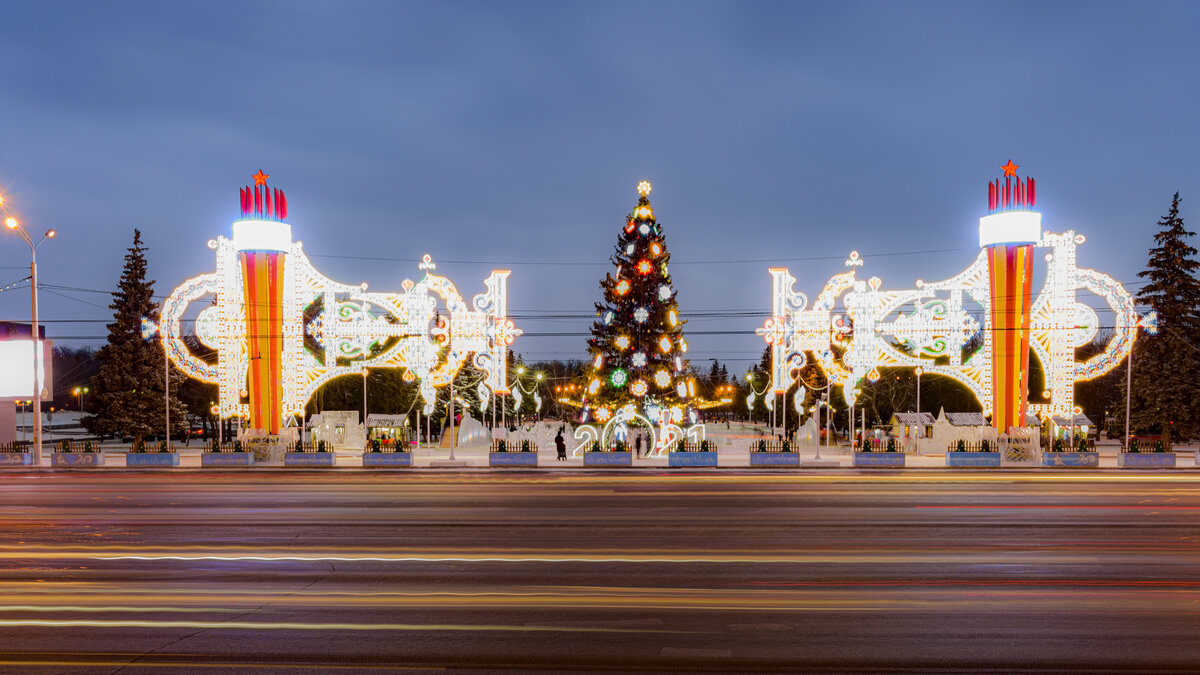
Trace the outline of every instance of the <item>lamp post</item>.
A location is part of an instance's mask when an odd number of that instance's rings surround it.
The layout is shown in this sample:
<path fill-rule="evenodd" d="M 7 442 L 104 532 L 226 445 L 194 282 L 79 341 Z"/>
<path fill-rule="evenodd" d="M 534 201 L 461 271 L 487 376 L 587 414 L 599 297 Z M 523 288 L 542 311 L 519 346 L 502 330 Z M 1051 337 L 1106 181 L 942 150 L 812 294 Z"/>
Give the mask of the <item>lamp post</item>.
<path fill-rule="evenodd" d="M 78 397 L 79 410 L 82 414 L 83 410 L 83 403 L 82 405 L 83 396 L 90 390 L 86 387 L 76 387 L 72 392 Z"/>
<path fill-rule="evenodd" d="M 920 414 L 921 409 L 920 405 L 921 377 L 923 370 L 922 366 L 917 366 L 915 370 L 916 378 L 916 412 L 917 430 L 914 442 L 919 454 L 919 440 L 922 436 L 923 428 L 923 423 Z"/>
<path fill-rule="evenodd" d="M 42 460 L 41 385 L 38 366 L 42 360 L 42 346 L 39 338 L 38 315 L 36 251 L 37 247 L 48 238 L 53 238 L 56 234 L 55 230 L 49 228 L 35 244 L 27 232 L 11 214 L 0 199 L 0 207 L 6 215 L 5 225 L 16 232 L 29 246 L 31 253 L 30 275 L 31 285 L 31 311 L 32 317 L 31 340 L 33 347 L 33 400 L 34 432 L 33 460 L 36 465 L 40 465 Z"/>

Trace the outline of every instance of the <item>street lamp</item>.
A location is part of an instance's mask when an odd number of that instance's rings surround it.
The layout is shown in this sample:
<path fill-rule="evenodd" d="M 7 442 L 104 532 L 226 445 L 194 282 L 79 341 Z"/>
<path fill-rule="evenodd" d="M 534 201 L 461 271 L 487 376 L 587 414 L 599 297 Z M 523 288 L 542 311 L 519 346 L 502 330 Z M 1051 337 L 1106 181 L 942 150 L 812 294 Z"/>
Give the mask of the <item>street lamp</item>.
<path fill-rule="evenodd" d="M 82 400 L 84 395 L 90 391 L 87 387 L 77 387 L 73 389 L 73 393 L 77 396 L 79 405 L 79 410 L 82 414 L 83 409 Z"/>
<path fill-rule="evenodd" d="M 916 380 L 916 411 L 917 431 L 914 442 L 917 446 L 918 454 L 920 451 L 919 440 L 923 435 L 923 423 L 920 416 L 920 406 L 921 376 L 924 372 L 922 366 L 917 366 L 915 370 Z"/>
<path fill-rule="evenodd" d="M 31 252 L 31 309 L 32 317 L 31 340 L 33 344 L 34 433 L 33 462 L 40 466 L 42 457 L 41 386 L 38 369 L 42 347 L 39 337 L 38 316 L 36 252 L 37 247 L 48 238 L 53 238 L 56 234 L 55 229 L 49 229 L 35 244 L 28 233 L 4 205 L 0 197 L 0 208 L 6 216 L 5 223 L 7 228 L 13 230 L 29 245 Z"/>

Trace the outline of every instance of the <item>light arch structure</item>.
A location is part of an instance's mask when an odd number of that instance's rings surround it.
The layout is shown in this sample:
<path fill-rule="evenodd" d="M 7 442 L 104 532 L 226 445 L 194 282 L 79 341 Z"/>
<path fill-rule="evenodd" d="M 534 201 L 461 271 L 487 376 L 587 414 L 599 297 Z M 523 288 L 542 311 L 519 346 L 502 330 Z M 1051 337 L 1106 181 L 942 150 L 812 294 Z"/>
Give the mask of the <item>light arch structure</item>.
<path fill-rule="evenodd" d="M 366 283 L 355 285 L 337 282 L 319 272 L 309 260 L 300 241 L 292 241 L 282 191 L 274 190 L 274 199 L 259 197 L 258 187 L 270 196 L 261 171 L 249 201 L 250 187 L 243 191 L 243 219 L 234 223 L 233 238 L 218 237 L 207 244 L 215 253 L 215 270 L 184 281 L 163 302 L 158 323 L 147 325 L 150 333 L 156 332 L 172 362 L 187 376 L 219 385 L 218 415 L 261 420 L 259 431 L 277 435 L 281 421 L 303 413 L 307 402 L 322 385 L 335 377 L 381 368 L 403 369 L 405 381 L 418 381 L 426 415 L 433 411 L 437 388 L 448 385 L 468 360 L 485 375 L 479 387 L 484 401 L 487 393 L 508 394 L 507 355 L 510 344 L 522 333 L 507 316 L 507 270 L 495 270 L 484 281 L 485 290 L 467 301 L 448 278 L 437 274 L 432 258 L 426 253 L 418 267 L 422 275 L 418 280 L 404 279 L 398 292 L 370 292 Z M 211 364 L 193 353 L 183 339 L 182 324 L 191 304 L 212 297 L 195 317 L 195 335 L 202 344 L 216 351 L 217 361 Z M 253 381 L 277 377 L 279 381 L 255 396 Z M 256 373 L 253 360 L 277 363 L 275 372 Z M 266 263 L 257 270 L 246 263 L 250 255 L 262 256 Z"/>

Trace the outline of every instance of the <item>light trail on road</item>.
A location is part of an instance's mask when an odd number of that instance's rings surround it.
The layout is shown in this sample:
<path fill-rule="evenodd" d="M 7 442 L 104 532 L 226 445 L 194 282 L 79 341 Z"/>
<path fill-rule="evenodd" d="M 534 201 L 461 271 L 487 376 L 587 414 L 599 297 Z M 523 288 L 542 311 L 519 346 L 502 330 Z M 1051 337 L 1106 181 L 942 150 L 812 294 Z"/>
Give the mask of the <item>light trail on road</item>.
<path fill-rule="evenodd" d="M 1200 495 L 1193 474 L 937 473 L 927 475 L 579 473 L 499 475 L 472 473 L 121 473 L 12 474 L 0 491 L 0 669 L 280 670 L 347 669 L 369 664 L 419 668 L 548 669 L 803 670 L 987 668 L 1200 668 L 1200 650 L 1191 638 L 1200 628 Z"/>

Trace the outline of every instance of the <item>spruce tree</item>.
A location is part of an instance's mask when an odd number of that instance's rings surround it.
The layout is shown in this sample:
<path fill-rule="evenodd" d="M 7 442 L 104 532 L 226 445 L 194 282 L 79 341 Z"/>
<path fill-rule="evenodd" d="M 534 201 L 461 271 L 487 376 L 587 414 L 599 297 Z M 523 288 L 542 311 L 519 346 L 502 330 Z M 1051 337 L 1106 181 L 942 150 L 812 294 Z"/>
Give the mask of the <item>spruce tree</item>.
<path fill-rule="evenodd" d="M 644 181 L 638 184 L 639 200 L 633 212 L 627 216 L 611 258 L 616 270 L 600 281 L 604 301 L 595 304 L 597 319 L 592 326 L 588 349 L 592 362 L 583 398 L 585 418 L 604 422 L 618 410 L 630 404 L 653 422 L 658 423 L 660 413 L 665 413 L 677 424 L 685 425 L 690 422 L 688 403 L 697 393 L 686 356 L 688 348 L 668 267 L 670 257 L 661 225 L 656 220 L 648 198 L 650 184 Z"/>
<path fill-rule="evenodd" d="M 1169 451 L 1172 439 L 1195 437 L 1200 429 L 1200 420 L 1195 403 L 1200 394 L 1197 378 L 1200 373 L 1200 343 L 1195 339 L 1200 321 L 1200 282 L 1196 275 L 1200 265 L 1194 257 L 1198 251 L 1187 240 L 1196 234 L 1187 230 L 1179 213 L 1180 195 L 1175 193 L 1168 215 L 1158 221 L 1159 230 L 1155 235 L 1156 246 L 1150 249 L 1147 268 L 1137 274 L 1148 281 L 1137 295 L 1137 302 L 1154 310 L 1158 318 L 1158 333 L 1153 335 L 1142 334 L 1135 343 L 1133 357 L 1133 388 L 1131 400 L 1131 426 L 1135 432 L 1161 434 L 1165 446 Z"/>
<path fill-rule="evenodd" d="M 107 344 L 96 353 L 101 368 L 92 381 L 92 394 L 88 403 L 96 413 L 83 421 L 90 432 L 101 435 L 118 434 L 133 436 L 135 445 L 146 436 L 163 433 L 165 421 L 164 396 L 164 354 L 160 340 L 143 338 L 142 319 L 157 319 L 158 309 L 153 299 L 153 281 L 146 281 L 146 259 L 140 231 L 135 229 L 133 243 L 125 256 L 124 268 L 110 307 L 114 312 L 114 322 L 108 325 Z M 171 381 L 171 419 L 172 433 L 186 428 L 185 408 L 177 397 L 183 379 L 173 371 Z"/>

